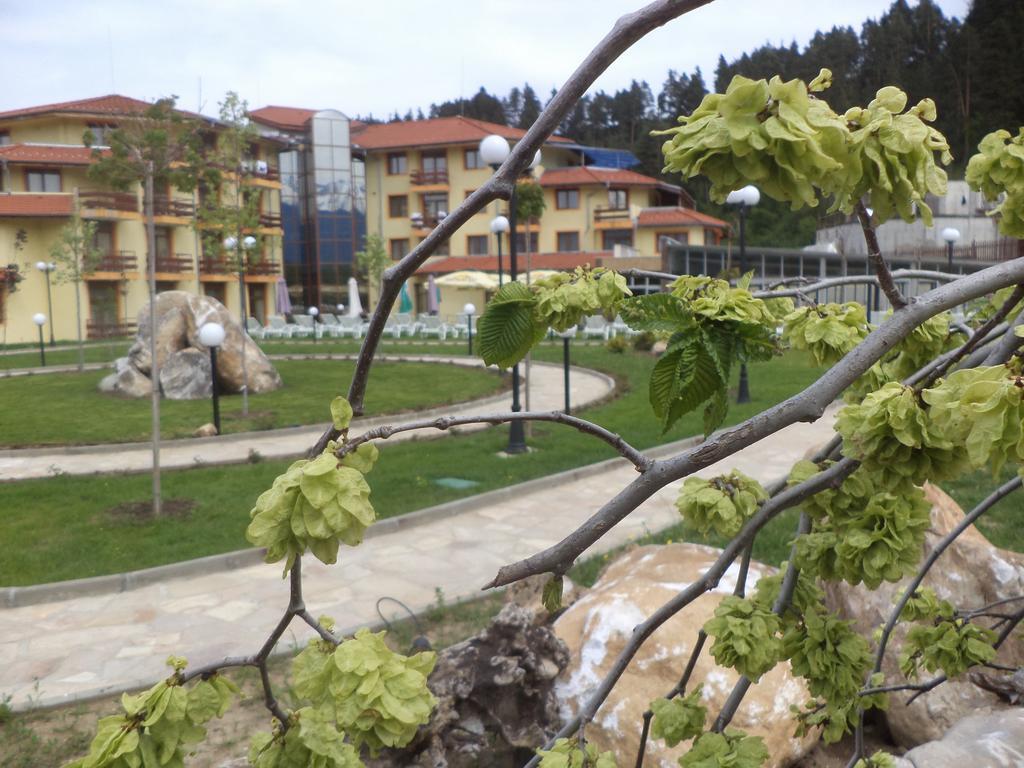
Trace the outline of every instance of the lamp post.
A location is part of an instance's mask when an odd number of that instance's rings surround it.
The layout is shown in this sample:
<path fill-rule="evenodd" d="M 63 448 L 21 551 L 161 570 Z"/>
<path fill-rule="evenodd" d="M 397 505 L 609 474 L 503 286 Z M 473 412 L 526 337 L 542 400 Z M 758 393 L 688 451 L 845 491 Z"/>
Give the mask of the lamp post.
<path fill-rule="evenodd" d="M 307 311 L 308 315 L 313 318 L 313 343 L 315 344 L 317 340 L 317 324 L 318 320 L 319 310 L 316 306 L 310 306 Z"/>
<path fill-rule="evenodd" d="M 758 204 L 760 197 L 759 189 L 752 185 L 747 185 L 739 190 L 735 190 L 729 194 L 726 200 L 727 204 L 738 205 L 740 226 L 739 234 L 740 246 L 740 270 L 741 276 L 746 274 L 747 268 L 745 244 L 745 221 L 747 209 Z M 750 402 L 750 397 L 748 377 L 746 362 L 742 360 L 740 370 L 737 403 L 741 404 Z"/>
<path fill-rule="evenodd" d="M 476 311 L 476 306 L 472 303 L 468 303 L 464 305 L 463 310 L 467 317 L 468 345 L 468 355 L 473 356 L 473 317 Z"/>
<path fill-rule="evenodd" d="M 224 245 L 227 249 L 235 251 L 238 267 L 239 291 L 239 313 L 242 338 L 242 351 L 241 358 L 243 379 L 242 396 L 242 415 L 248 415 L 248 385 L 245 344 L 248 336 L 247 323 L 247 302 L 244 278 L 246 262 L 249 252 L 258 244 L 255 237 L 248 235 L 241 239 L 234 236 L 228 236 L 224 241 Z"/>
<path fill-rule="evenodd" d="M 942 230 L 941 237 L 947 243 L 948 272 L 953 273 L 954 244 L 960 239 L 960 232 L 955 228 L 949 227 Z"/>
<path fill-rule="evenodd" d="M 56 269 L 56 264 L 52 262 L 39 261 L 35 265 L 37 269 L 41 271 L 45 274 L 47 290 L 48 311 L 50 319 L 49 336 L 50 338 L 49 343 L 51 347 L 55 346 L 54 331 L 52 321 L 53 312 L 52 311 L 52 305 L 51 282 L 50 273 Z"/>
<path fill-rule="evenodd" d="M 213 421 L 216 432 L 219 436 L 221 432 L 219 404 L 219 393 L 217 377 L 217 349 L 223 343 L 225 336 L 225 329 L 221 324 L 214 322 L 207 322 L 199 329 L 198 336 L 200 343 L 209 348 L 210 354 Z"/>
<path fill-rule="evenodd" d="M 502 244 L 503 240 L 503 235 L 509 231 L 509 219 L 502 215 L 497 215 L 490 223 L 490 231 L 497 236 L 497 253 L 498 271 L 499 289 L 503 284 Z"/>
<path fill-rule="evenodd" d="M 42 313 L 35 313 L 32 318 L 33 323 L 37 324 L 39 335 L 39 345 L 41 361 L 41 366 L 46 367 L 45 354 L 45 347 L 43 333 L 43 326 L 47 320 L 47 316 Z"/>
<path fill-rule="evenodd" d="M 563 362 L 564 384 L 564 414 L 571 414 L 570 405 L 570 341 L 575 335 L 575 329 L 573 328 L 559 334 L 563 341 Z"/>

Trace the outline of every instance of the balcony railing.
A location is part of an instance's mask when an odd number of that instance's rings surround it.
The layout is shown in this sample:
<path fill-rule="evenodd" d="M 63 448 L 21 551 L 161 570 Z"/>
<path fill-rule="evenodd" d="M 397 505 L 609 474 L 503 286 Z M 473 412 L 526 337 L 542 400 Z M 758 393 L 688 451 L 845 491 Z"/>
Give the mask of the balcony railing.
<path fill-rule="evenodd" d="M 273 275 L 280 274 L 280 265 L 276 263 L 268 261 L 258 261 L 250 260 L 246 269 L 247 274 L 256 276 Z"/>
<path fill-rule="evenodd" d="M 631 214 L 629 208 L 617 208 L 597 207 L 594 211 L 594 217 L 595 221 L 619 220 L 624 219 L 629 219 Z"/>
<path fill-rule="evenodd" d="M 156 271 L 164 273 L 188 273 L 192 272 L 193 264 L 193 257 L 189 254 L 184 254 L 178 253 L 173 255 L 158 256 L 156 260 Z"/>
<path fill-rule="evenodd" d="M 90 266 L 89 272 L 114 272 L 118 273 L 133 272 L 137 270 L 137 258 L 135 252 L 130 250 L 120 250 L 120 251 L 103 254 L 97 261 Z"/>
<path fill-rule="evenodd" d="M 260 227 L 269 228 L 280 228 L 282 225 L 282 220 L 280 214 L 266 213 L 259 213 L 259 223 Z"/>
<path fill-rule="evenodd" d="M 138 200 L 135 194 L 126 192 L 116 192 L 88 190 L 79 192 L 79 200 L 82 207 L 88 210 L 102 209 L 132 212 L 139 212 Z"/>
<path fill-rule="evenodd" d="M 87 320 L 87 339 L 99 339 L 120 338 L 133 336 L 136 332 L 136 324 L 131 322 L 110 322 Z"/>
<path fill-rule="evenodd" d="M 202 257 L 199 264 L 200 272 L 204 274 L 231 274 L 235 271 L 235 265 L 226 259 L 222 258 Z"/>
<path fill-rule="evenodd" d="M 992 241 L 975 242 L 953 246 L 953 261 L 972 261 L 995 262 L 1010 260 L 1024 256 L 1024 240 L 1009 238 L 1002 238 Z M 919 260 L 923 262 L 944 262 L 949 258 L 946 246 L 929 246 L 907 247 L 897 247 L 891 254 L 892 258 Z M 886 252 L 886 258 L 891 255 Z"/>
<path fill-rule="evenodd" d="M 154 215 L 159 216 L 165 216 L 185 218 L 190 218 L 194 215 L 195 209 L 194 204 L 190 201 L 181 200 L 171 197 L 163 195 L 155 195 L 153 202 L 153 207 Z"/>
<path fill-rule="evenodd" d="M 411 183 L 415 185 L 423 185 L 448 184 L 448 175 L 447 170 L 412 170 L 410 174 Z"/>

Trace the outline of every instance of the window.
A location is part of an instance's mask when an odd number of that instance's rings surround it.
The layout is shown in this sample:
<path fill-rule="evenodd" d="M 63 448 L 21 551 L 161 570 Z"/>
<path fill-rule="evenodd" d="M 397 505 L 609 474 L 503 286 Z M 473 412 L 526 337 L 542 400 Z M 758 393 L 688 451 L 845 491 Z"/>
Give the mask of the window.
<path fill-rule="evenodd" d="M 424 218 L 426 225 L 432 227 L 436 225 L 439 214 L 448 212 L 448 195 L 445 193 L 427 193 L 422 196 Z"/>
<path fill-rule="evenodd" d="M 226 283 L 220 282 L 208 282 L 203 284 L 203 291 L 205 295 L 214 299 L 224 305 L 226 305 L 227 298 Z"/>
<path fill-rule="evenodd" d="M 172 253 L 172 233 L 170 227 L 162 226 L 157 226 L 155 229 L 155 244 L 156 258 L 159 266 L 160 262 L 168 260 Z"/>
<path fill-rule="evenodd" d="M 518 232 L 516 237 L 517 249 L 518 253 L 523 253 L 528 250 L 532 253 L 538 252 L 538 241 L 539 233 L 535 231 L 531 231 L 529 234 L 529 249 L 526 246 L 526 232 Z"/>
<path fill-rule="evenodd" d="M 0 146 L 8 145 L 11 144 L 11 137 L 9 131 L 0 131 Z"/>
<path fill-rule="evenodd" d="M 579 207 L 579 189 L 560 189 L 556 191 L 556 209 L 575 209 Z"/>
<path fill-rule="evenodd" d="M 557 252 L 577 252 L 580 250 L 579 245 L 579 232 L 574 231 L 570 232 L 557 232 Z"/>
<path fill-rule="evenodd" d="M 429 153 L 423 152 L 421 158 L 421 165 L 424 173 L 441 173 L 447 171 L 447 156 L 445 152 L 437 152 Z"/>
<path fill-rule="evenodd" d="M 399 175 L 407 173 L 407 161 L 405 153 L 389 153 L 387 157 L 388 165 L 388 175 Z"/>
<path fill-rule="evenodd" d="M 610 188 L 608 191 L 608 208 L 615 210 L 624 210 L 628 208 L 628 190 L 620 188 Z"/>
<path fill-rule="evenodd" d="M 657 241 L 658 253 L 662 253 L 665 248 L 670 246 L 675 243 L 684 244 L 688 243 L 688 232 L 680 232 L 678 233 L 657 233 L 656 237 Z"/>
<path fill-rule="evenodd" d="M 28 171 L 26 174 L 26 187 L 28 192 L 61 192 L 61 176 L 59 171 Z"/>
<path fill-rule="evenodd" d="M 88 131 L 92 133 L 93 138 L 92 142 L 93 146 L 107 147 L 110 146 L 110 134 L 116 130 L 116 126 L 108 124 L 87 124 Z"/>
<path fill-rule="evenodd" d="M 401 239 L 391 239 L 389 244 L 390 246 L 390 253 L 392 260 L 399 260 L 409 253 L 409 239 L 403 238 Z"/>
<path fill-rule="evenodd" d="M 120 303 L 118 286 L 116 282 L 102 281 L 88 281 L 87 286 L 87 291 L 89 307 L 89 320 L 93 326 L 97 326 L 97 332 L 110 332 L 119 322 L 120 316 L 119 307 Z"/>
<path fill-rule="evenodd" d="M 480 169 L 485 167 L 478 149 L 466 149 L 464 152 L 464 166 L 466 170 Z"/>
<path fill-rule="evenodd" d="M 403 218 L 408 216 L 408 197 L 405 195 L 390 195 L 388 198 L 388 203 L 389 217 L 394 218 Z"/>
<path fill-rule="evenodd" d="M 489 251 L 488 236 L 484 235 L 471 235 L 467 237 L 467 255 L 487 255 Z"/>
<path fill-rule="evenodd" d="M 602 246 L 604 250 L 613 250 L 615 245 L 632 246 L 633 242 L 633 233 L 631 229 L 611 229 L 602 231 Z"/>

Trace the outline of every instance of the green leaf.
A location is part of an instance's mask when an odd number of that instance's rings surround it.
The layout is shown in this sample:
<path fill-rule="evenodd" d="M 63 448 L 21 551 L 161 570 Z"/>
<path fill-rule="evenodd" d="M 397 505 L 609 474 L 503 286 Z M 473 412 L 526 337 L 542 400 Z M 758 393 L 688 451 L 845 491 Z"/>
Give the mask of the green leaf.
<path fill-rule="evenodd" d="M 348 400 L 343 397 L 337 396 L 331 402 L 330 407 L 334 428 L 339 431 L 344 431 L 349 427 L 353 414 L 353 410 Z"/>
<path fill-rule="evenodd" d="M 631 328 L 641 331 L 674 333 L 694 327 L 693 315 L 679 298 L 669 293 L 657 293 L 632 297 L 623 301 L 620 306 L 620 313 L 625 323 Z"/>
<path fill-rule="evenodd" d="M 561 607 L 562 603 L 563 585 L 564 580 L 562 575 L 558 574 L 553 574 L 545 584 L 542 595 L 542 601 L 544 606 L 547 611 L 552 613 L 558 611 Z"/>
<path fill-rule="evenodd" d="M 503 286 L 488 304 L 478 323 L 478 341 L 480 354 L 486 364 L 494 364 L 504 368 L 510 367 L 522 359 L 533 346 L 545 336 L 548 327 L 538 325 L 534 319 L 535 298 L 526 286 L 518 282 L 512 282 Z"/>
<path fill-rule="evenodd" d="M 700 704 L 703 685 L 698 685 L 696 689 L 687 696 L 670 699 L 659 698 L 650 704 L 654 717 L 651 728 L 651 737 L 665 741 L 668 747 L 674 747 L 681 742 L 698 736 L 703 730 L 707 715 L 707 709 Z"/>

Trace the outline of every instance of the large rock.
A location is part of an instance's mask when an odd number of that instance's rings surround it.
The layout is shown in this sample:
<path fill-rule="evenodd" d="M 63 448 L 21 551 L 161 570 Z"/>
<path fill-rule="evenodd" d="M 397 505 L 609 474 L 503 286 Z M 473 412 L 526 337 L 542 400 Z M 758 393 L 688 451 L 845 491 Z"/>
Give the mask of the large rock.
<path fill-rule="evenodd" d="M 437 664 L 429 679 L 429 687 L 439 701 L 430 722 L 420 730 L 412 743 L 404 750 L 385 750 L 378 758 L 366 760 L 368 768 L 473 768 L 480 766 L 491 768 L 517 768 L 529 760 L 534 748 L 544 743 L 560 726 L 553 688 L 555 678 L 568 662 L 568 652 L 549 627 L 535 625 L 532 611 L 510 602 L 488 627 L 478 635 L 440 652 Z"/>
<path fill-rule="evenodd" d="M 176 400 L 204 399 L 212 396 L 212 384 L 210 354 L 195 348 L 186 348 L 171 354 L 159 369 L 159 373 L 161 389 L 165 397 Z"/>
<path fill-rule="evenodd" d="M 99 389 L 104 392 L 115 393 L 137 398 L 148 397 L 152 394 L 152 384 L 148 376 L 141 372 L 129 363 L 129 358 L 125 357 L 115 361 L 115 371 L 102 379 L 99 384 Z"/>
<path fill-rule="evenodd" d="M 568 645 L 572 658 L 556 689 L 565 718 L 579 709 L 606 674 L 631 635 L 632 629 L 686 586 L 699 579 L 721 553 L 718 549 L 690 544 L 638 547 L 611 564 L 591 591 L 575 602 L 554 624 L 555 632 Z M 706 594 L 669 620 L 643 645 L 586 730 L 587 738 L 602 750 L 613 750 L 620 765 L 631 765 L 635 759 L 643 714 L 652 700 L 664 695 L 678 682 L 697 637 L 697 630 L 711 617 L 720 600 L 734 589 L 739 566 L 731 567 L 713 592 Z M 772 756 L 769 766 L 785 766 L 810 749 L 817 737 L 814 733 L 796 739 L 789 706 L 801 705 L 811 697 L 802 681 L 791 675 L 788 663 L 782 663 L 750 688 L 731 725 L 763 738 Z M 709 710 L 709 727 L 739 677 L 733 670 L 718 667 L 708 652 L 709 643 L 698 659 L 689 690 L 704 682 L 703 701 Z M 645 766 L 674 768 L 691 743 L 685 741 L 672 750 L 653 740 L 648 742 Z M 751 563 L 748 583 L 751 588 L 761 576 L 775 572 L 763 564 Z"/>
<path fill-rule="evenodd" d="M 1024 591 L 1024 557 L 996 548 L 972 525 L 948 548 L 926 576 L 923 586 L 933 589 L 939 597 L 963 608 L 975 608 L 1002 599 L 1020 596 Z M 971 673 L 947 682 L 907 704 L 912 692 L 893 693 L 886 717 L 893 736 L 898 744 L 909 747 L 938 739 L 957 722 L 968 715 L 993 711 L 1006 706 L 998 694 L 974 684 Z M 888 619 L 897 595 L 911 579 L 907 578 L 896 584 L 884 583 L 875 591 L 841 582 L 826 585 L 826 601 L 833 610 L 854 621 L 857 629 L 868 636 Z M 925 494 L 932 505 L 931 526 L 925 537 L 923 556 L 930 554 L 941 539 L 963 520 L 963 510 L 940 489 L 929 484 L 925 486 Z M 888 682 L 902 681 L 897 665 L 907 626 L 899 625 L 890 640 L 883 667 Z M 1024 643 L 1010 641 L 1002 646 L 996 662 L 1014 667 L 1024 666 Z"/>
<path fill-rule="evenodd" d="M 1016 708 L 1009 710 L 967 717 L 957 723 L 938 740 L 917 747 L 904 754 L 899 768 L 990 768 L 1007 768 L 1024 766 L 1024 710 Z"/>
<path fill-rule="evenodd" d="M 161 385 L 164 395 L 176 399 L 210 396 L 208 349 L 198 342 L 198 329 L 207 322 L 218 322 L 225 328 L 225 340 L 218 351 L 217 376 L 222 393 L 239 393 L 247 380 L 249 392 L 255 394 L 272 391 L 282 386 L 280 376 L 258 346 L 246 335 L 220 302 L 208 296 L 198 296 L 182 291 L 170 291 L 158 294 L 155 301 L 156 321 L 155 345 Z M 151 378 L 152 366 L 150 343 L 153 337 L 148 303 L 138 314 L 138 335 L 129 350 L 124 368 L 132 368 L 130 374 L 119 367 L 116 376 L 107 376 L 100 385 L 107 390 L 138 397 L 144 388 L 139 381 L 139 376 Z M 161 370 L 172 366 L 173 372 L 165 376 Z M 207 372 L 205 386 L 202 382 L 203 366 Z M 187 362 L 195 365 L 190 375 Z"/>

